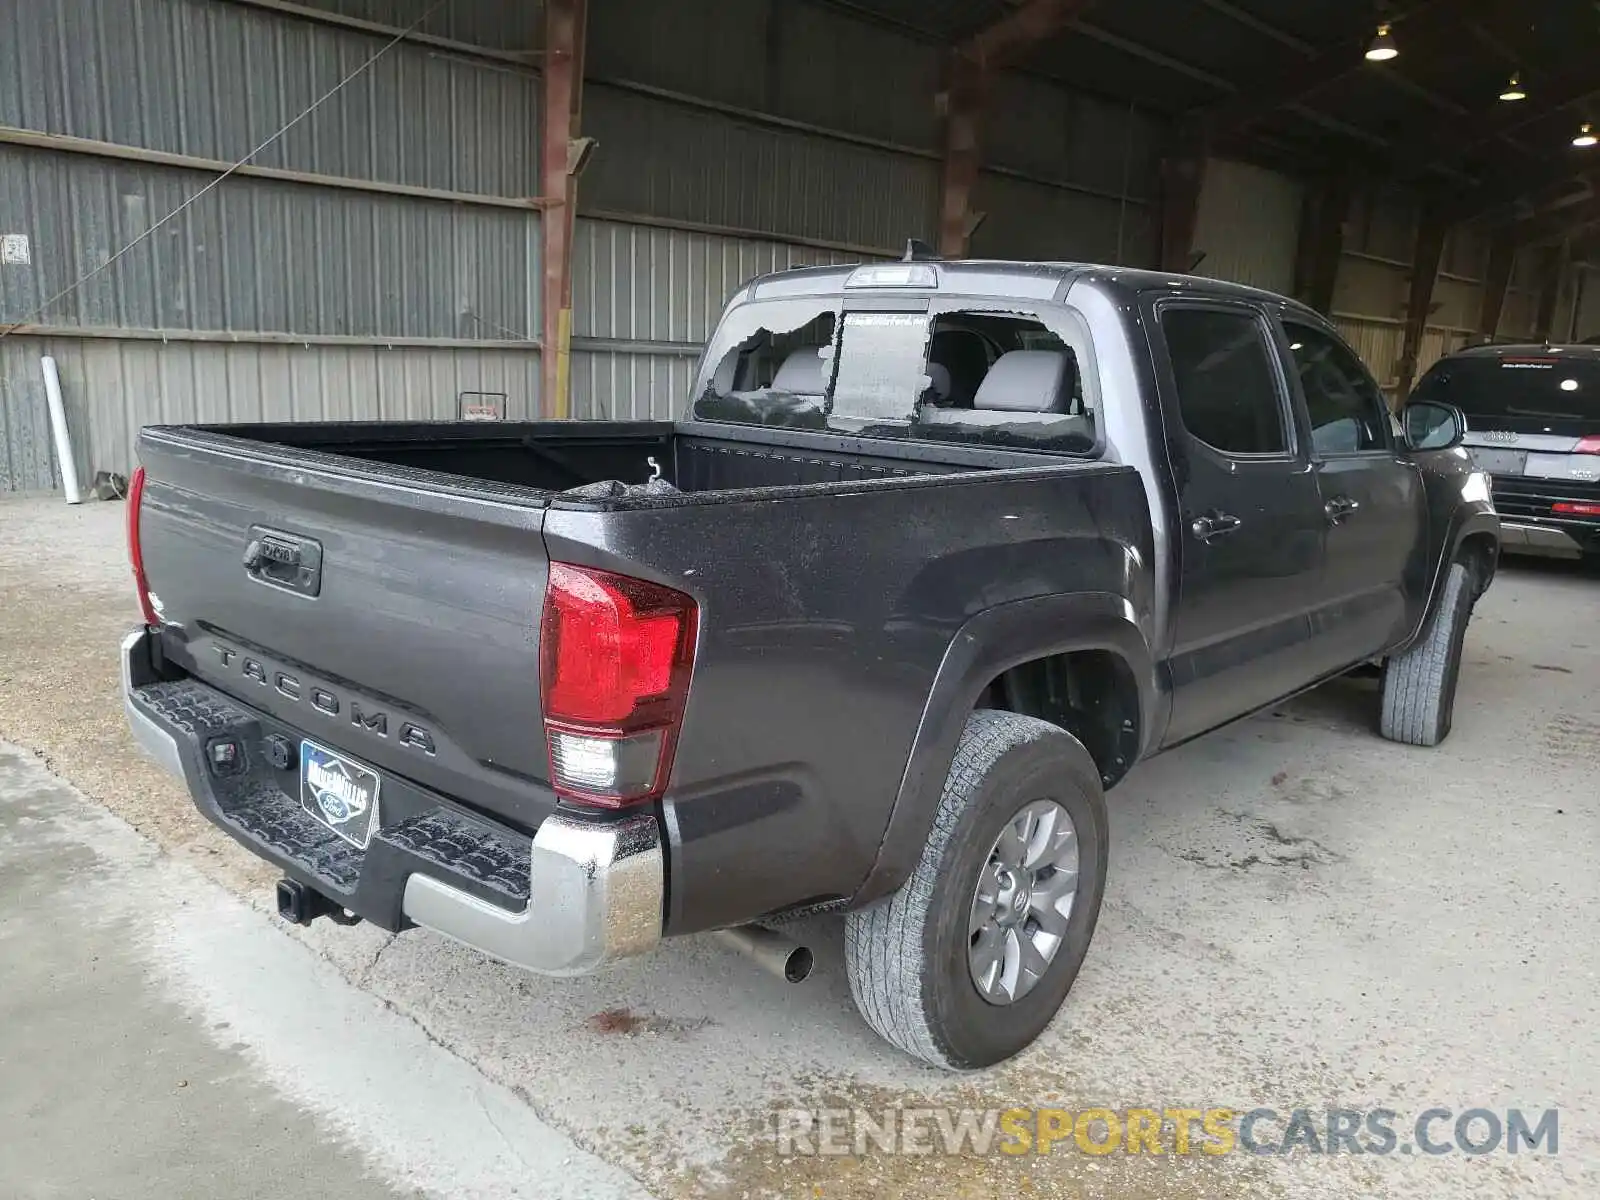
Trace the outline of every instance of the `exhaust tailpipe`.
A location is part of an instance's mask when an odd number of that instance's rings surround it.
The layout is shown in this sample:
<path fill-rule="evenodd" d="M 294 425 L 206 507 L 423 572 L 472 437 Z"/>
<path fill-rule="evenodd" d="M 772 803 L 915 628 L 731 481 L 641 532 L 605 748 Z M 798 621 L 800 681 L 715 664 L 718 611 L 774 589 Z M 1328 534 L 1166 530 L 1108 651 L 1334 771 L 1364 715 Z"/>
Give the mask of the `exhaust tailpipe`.
<path fill-rule="evenodd" d="M 752 925 L 716 931 L 715 936 L 724 944 L 742 953 L 773 974 L 790 983 L 799 983 L 808 977 L 814 965 L 814 956 L 809 948 L 767 928 Z"/>

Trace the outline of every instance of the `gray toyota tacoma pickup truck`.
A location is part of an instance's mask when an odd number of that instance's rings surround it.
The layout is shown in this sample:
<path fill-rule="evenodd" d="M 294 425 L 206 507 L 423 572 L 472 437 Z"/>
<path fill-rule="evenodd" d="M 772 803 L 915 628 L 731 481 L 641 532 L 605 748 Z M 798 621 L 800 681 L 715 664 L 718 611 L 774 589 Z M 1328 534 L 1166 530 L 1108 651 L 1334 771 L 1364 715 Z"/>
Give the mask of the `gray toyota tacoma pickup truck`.
<path fill-rule="evenodd" d="M 184 780 L 202 814 L 280 870 L 283 915 L 429 928 L 536 973 L 583 973 L 672 937 L 710 931 L 801 976 L 807 956 L 780 932 L 799 913 L 844 913 L 849 983 L 865 1020 L 897 1047 L 944 1068 L 981 1068 L 1022 1050 L 1057 1014 L 1092 939 L 1109 861 L 1105 795 L 1138 761 L 1354 668 L 1382 664 L 1381 734 L 1428 747 L 1448 734 L 1467 619 L 1497 567 L 1500 524 L 1451 405 L 1419 402 L 1393 418 L 1362 364 L 1321 316 L 1279 296 L 1211 281 L 1080 265 L 913 261 L 789 271 L 750 282 L 728 304 L 678 422 L 147 427 L 128 509 L 132 560 L 144 621 L 123 643 L 126 710 L 140 744 Z"/>

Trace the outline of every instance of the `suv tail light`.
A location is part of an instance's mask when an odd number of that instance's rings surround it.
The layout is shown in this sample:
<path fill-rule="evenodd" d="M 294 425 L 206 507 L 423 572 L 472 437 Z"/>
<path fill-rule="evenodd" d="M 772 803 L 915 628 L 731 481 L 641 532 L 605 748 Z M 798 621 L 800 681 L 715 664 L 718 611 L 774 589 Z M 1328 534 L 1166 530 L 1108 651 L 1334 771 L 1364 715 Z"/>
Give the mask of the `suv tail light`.
<path fill-rule="evenodd" d="M 1590 435 L 1581 438 L 1574 449 L 1573 453 L 1600 455 L 1600 435 Z"/>
<path fill-rule="evenodd" d="M 541 687 L 553 787 L 562 799 L 590 807 L 619 808 L 658 798 L 667 784 L 688 691 L 697 637 L 697 604 L 691 597 L 660 585 L 592 568 L 552 562 L 541 624 Z"/>
<path fill-rule="evenodd" d="M 145 468 L 139 467 L 133 472 L 127 497 L 127 529 L 129 556 L 138 598 L 145 624 L 149 626 L 157 625 L 159 620 L 153 604 L 144 566 L 140 536 L 141 509 L 146 477 Z"/>

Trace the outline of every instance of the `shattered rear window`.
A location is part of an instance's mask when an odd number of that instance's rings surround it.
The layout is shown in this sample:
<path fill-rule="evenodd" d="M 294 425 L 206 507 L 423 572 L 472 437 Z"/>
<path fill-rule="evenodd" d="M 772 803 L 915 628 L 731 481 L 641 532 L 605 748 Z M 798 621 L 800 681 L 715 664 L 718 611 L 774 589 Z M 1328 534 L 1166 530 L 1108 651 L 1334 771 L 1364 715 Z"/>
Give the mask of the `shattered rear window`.
<path fill-rule="evenodd" d="M 1088 454 L 1097 446 L 1093 405 L 1085 396 L 1083 367 L 1073 348 L 1034 314 L 993 311 L 895 311 L 878 308 L 844 311 L 839 297 L 766 301 L 738 305 L 725 316 L 707 349 L 690 415 L 697 420 L 819 430 L 859 436 Z"/>

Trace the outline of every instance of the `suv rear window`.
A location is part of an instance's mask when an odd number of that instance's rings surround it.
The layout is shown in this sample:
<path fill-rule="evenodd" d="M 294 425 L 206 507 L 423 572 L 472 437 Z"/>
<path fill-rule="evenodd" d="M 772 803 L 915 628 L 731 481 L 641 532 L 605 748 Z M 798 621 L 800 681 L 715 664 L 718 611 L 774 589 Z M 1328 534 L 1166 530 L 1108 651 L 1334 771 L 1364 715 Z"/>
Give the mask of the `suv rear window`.
<path fill-rule="evenodd" d="M 1415 399 L 1452 403 L 1466 413 L 1470 429 L 1501 428 L 1525 432 L 1545 432 L 1581 435 L 1600 431 L 1600 357 L 1588 351 L 1575 354 L 1534 350 L 1524 354 L 1474 355 L 1442 359 L 1429 370 L 1413 393 Z"/>
<path fill-rule="evenodd" d="M 1055 315 L 1050 326 L 1036 313 L 927 305 L 905 312 L 877 297 L 865 304 L 848 304 L 835 296 L 790 300 L 757 300 L 729 311 L 709 344 L 690 412 L 693 419 L 817 430 L 860 436 L 1088 454 L 1097 446 L 1093 390 L 1085 388 L 1087 336 L 1078 337 Z"/>

